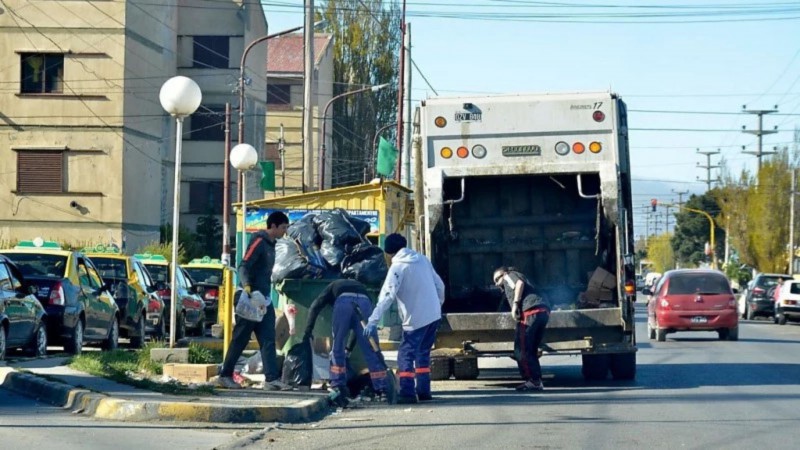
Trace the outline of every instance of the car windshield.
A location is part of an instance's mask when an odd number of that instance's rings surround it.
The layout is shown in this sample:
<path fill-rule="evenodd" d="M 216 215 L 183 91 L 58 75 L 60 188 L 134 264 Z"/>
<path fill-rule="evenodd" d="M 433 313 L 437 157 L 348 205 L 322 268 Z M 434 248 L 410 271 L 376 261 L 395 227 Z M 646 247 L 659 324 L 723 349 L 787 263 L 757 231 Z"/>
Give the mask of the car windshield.
<path fill-rule="evenodd" d="M 197 283 L 216 285 L 221 284 L 222 274 L 222 269 L 200 268 L 185 267 L 185 270 L 193 280 Z"/>
<path fill-rule="evenodd" d="M 63 255 L 24 253 L 8 253 L 4 255 L 14 262 L 25 277 L 64 278 L 66 267 L 67 257 Z"/>
<path fill-rule="evenodd" d="M 126 264 L 124 260 L 100 257 L 91 257 L 92 261 L 99 271 L 102 278 L 105 279 L 109 278 L 110 279 L 123 280 L 127 279 L 127 273 Z"/>
<path fill-rule="evenodd" d="M 708 295 L 715 294 L 725 294 L 730 292 L 730 288 L 728 282 L 723 276 L 716 274 L 707 274 L 682 274 L 673 276 L 669 279 L 668 294 L 704 294 Z"/>
<path fill-rule="evenodd" d="M 167 265 L 145 264 L 146 269 L 147 268 L 155 282 L 169 283 L 169 270 Z"/>

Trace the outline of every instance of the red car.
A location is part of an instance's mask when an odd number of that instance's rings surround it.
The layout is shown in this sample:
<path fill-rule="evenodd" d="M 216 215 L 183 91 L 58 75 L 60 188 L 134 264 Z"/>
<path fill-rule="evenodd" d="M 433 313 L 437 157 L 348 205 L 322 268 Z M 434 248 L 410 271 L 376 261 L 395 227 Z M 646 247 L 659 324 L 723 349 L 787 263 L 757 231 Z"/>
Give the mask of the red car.
<path fill-rule="evenodd" d="M 738 341 L 738 319 L 737 304 L 728 279 L 723 273 L 714 270 L 700 269 L 680 269 L 666 272 L 652 291 L 646 288 L 643 293 L 650 296 L 648 302 L 648 334 L 650 339 L 655 339 L 661 342 L 665 341 L 667 333 L 673 333 L 679 331 L 716 331 L 722 340 Z"/>

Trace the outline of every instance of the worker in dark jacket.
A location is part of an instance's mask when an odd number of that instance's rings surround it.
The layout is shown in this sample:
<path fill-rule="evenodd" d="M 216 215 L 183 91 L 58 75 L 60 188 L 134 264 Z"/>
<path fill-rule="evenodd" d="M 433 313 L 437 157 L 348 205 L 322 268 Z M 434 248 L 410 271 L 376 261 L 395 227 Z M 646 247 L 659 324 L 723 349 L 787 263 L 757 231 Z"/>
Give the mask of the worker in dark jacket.
<path fill-rule="evenodd" d="M 219 376 L 218 385 L 228 388 L 237 388 L 242 387 L 232 379 L 235 364 L 248 344 L 251 335 L 254 331 L 259 344 L 265 376 L 264 390 L 290 390 L 291 386 L 281 382 L 278 370 L 275 342 L 275 311 L 270 301 L 260 323 L 237 316 L 232 338 Z M 267 229 L 259 231 L 250 237 L 249 244 L 238 269 L 239 280 L 245 292 L 249 295 L 258 292 L 269 300 L 271 289 L 270 279 L 275 259 L 275 241 L 284 236 L 289 224 L 288 218 L 283 212 L 277 211 L 270 214 L 267 219 Z"/>
<path fill-rule="evenodd" d="M 363 284 L 357 281 L 348 279 L 341 279 L 331 282 L 315 300 L 311 305 L 303 338 L 310 341 L 318 314 L 327 306 L 332 307 L 332 345 L 330 371 L 331 375 L 331 388 L 343 399 L 347 397 L 346 352 L 346 342 L 351 330 L 363 353 L 369 369 L 372 385 L 377 395 L 382 396 L 386 394 L 387 386 L 387 376 L 386 367 L 376 350 L 371 347 L 367 337 L 363 333 L 363 322 L 372 314 L 372 303 Z M 371 336 L 375 343 L 379 342 L 376 331 Z"/>
<path fill-rule="evenodd" d="M 550 310 L 545 299 L 536 293 L 533 286 L 522 273 L 512 268 L 500 267 L 494 271 L 493 278 L 495 285 L 501 288 L 510 304 L 513 318 L 517 321 L 514 350 L 520 373 L 525 381 L 515 388 L 519 391 L 543 391 L 541 368 L 538 357 L 538 349 L 543 337 L 544 331 L 549 319 Z"/>

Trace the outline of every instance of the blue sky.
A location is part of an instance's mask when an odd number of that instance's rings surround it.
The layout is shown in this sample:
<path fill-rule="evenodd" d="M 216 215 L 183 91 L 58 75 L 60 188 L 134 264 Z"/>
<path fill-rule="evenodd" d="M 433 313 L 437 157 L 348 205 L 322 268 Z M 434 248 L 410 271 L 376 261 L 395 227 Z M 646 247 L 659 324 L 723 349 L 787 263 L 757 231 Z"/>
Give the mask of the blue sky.
<path fill-rule="evenodd" d="M 800 2 L 744 0 L 647 0 L 640 2 L 617 0 L 566 0 L 557 4 L 522 0 L 408 0 L 406 21 L 411 24 L 412 58 L 439 95 L 515 92 L 560 92 L 610 89 L 621 95 L 628 105 L 634 188 L 634 205 L 642 210 L 652 197 L 664 201 L 678 201 L 673 191 L 705 192 L 706 171 L 696 166 L 706 164 L 706 157 L 695 152 L 718 149 L 733 173 L 756 168 L 756 157 L 742 153 L 742 145 L 754 152 L 756 137 L 741 132 L 741 127 L 756 128 L 756 115 L 737 114 L 745 103 L 749 109 L 770 109 L 777 104 L 779 113 L 764 118 L 765 129 L 779 126 L 779 133 L 764 137 L 764 150 L 792 142 L 794 126 L 800 126 Z M 271 33 L 302 24 L 302 0 L 263 1 Z M 414 100 L 435 95 L 415 70 L 412 79 Z M 627 13 L 644 14 L 655 12 L 690 15 L 646 19 L 620 16 Z M 533 15 L 559 14 L 560 23 L 533 21 Z M 643 215 L 637 213 L 636 234 L 644 233 Z M 607 17 L 579 18 L 576 14 L 601 13 Z M 690 114 L 686 112 L 718 112 L 735 114 Z M 712 164 L 718 164 L 721 156 L 712 156 Z M 642 23 L 646 20 L 677 23 Z M 645 111 L 676 111 L 672 113 L 654 113 Z M 732 18 L 743 21 L 717 22 Z M 590 8 L 584 5 L 608 5 Z"/>

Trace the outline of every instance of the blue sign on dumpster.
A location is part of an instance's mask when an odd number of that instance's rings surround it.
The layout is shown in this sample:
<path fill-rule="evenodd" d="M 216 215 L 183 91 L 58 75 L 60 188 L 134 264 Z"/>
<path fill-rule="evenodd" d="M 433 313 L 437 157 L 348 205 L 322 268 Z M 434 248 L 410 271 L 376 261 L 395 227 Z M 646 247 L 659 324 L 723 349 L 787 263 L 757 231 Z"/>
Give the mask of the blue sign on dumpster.
<path fill-rule="evenodd" d="M 267 216 L 274 211 L 281 211 L 286 213 L 291 223 L 298 221 L 309 212 L 313 211 L 317 212 L 330 211 L 330 209 L 248 209 L 245 224 L 246 232 L 256 232 L 266 228 Z M 378 233 L 380 228 L 380 222 L 378 210 L 352 210 L 346 209 L 345 211 L 352 217 L 368 222 L 370 225 L 370 233 Z"/>

